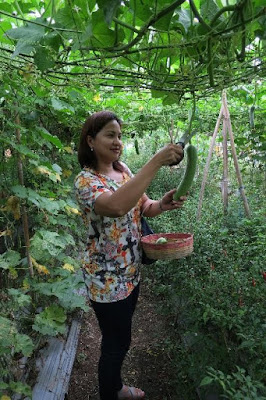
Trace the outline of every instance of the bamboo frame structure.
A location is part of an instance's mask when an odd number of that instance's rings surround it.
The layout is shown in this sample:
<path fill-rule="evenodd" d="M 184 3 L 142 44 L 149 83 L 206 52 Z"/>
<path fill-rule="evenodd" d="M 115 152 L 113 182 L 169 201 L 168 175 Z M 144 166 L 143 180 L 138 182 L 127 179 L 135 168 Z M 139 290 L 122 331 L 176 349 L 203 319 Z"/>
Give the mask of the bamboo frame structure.
<path fill-rule="evenodd" d="M 29 250 L 30 248 L 29 226 L 28 221 L 28 216 L 26 207 L 23 203 L 20 207 L 21 207 L 22 222 L 23 226 L 25 250 L 29 269 L 30 276 L 33 277 L 34 273 L 31 259 Z M 17 161 L 18 168 L 18 172 L 19 182 L 21 186 L 24 186 L 24 182 L 23 165 L 20 154 L 18 152 L 18 163 Z M 20 144 L 21 142 L 21 135 L 19 127 L 18 127 L 16 129 L 16 135 L 17 143 Z M 20 119 L 18 113 L 17 113 L 15 117 L 15 121 L 17 125 L 17 126 L 20 126 Z"/>
<path fill-rule="evenodd" d="M 228 161 L 228 153 L 227 134 L 227 128 L 225 118 L 223 121 L 223 175 L 222 188 L 222 192 L 224 207 L 224 214 L 227 214 L 228 210 Z"/>
<path fill-rule="evenodd" d="M 201 216 L 202 207 L 205 188 L 210 165 L 211 158 L 213 151 L 214 146 L 218 131 L 220 126 L 221 120 L 223 120 L 223 179 L 222 186 L 224 209 L 224 213 L 227 214 L 228 204 L 228 156 L 227 137 L 227 133 L 229 134 L 231 146 L 231 152 L 233 157 L 235 170 L 239 185 L 239 189 L 244 205 L 245 213 L 248 218 L 250 218 L 250 211 L 247 199 L 245 193 L 241 174 L 238 162 L 234 140 L 234 138 L 227 101 L 226 92 L 227 91 L 223 90 L 222 95 L 222 103 L 220 111 L 212 138 L 206 163 L 204 171 L 199 200 L 197 215 L 197 220 L 200 220 Z"/>

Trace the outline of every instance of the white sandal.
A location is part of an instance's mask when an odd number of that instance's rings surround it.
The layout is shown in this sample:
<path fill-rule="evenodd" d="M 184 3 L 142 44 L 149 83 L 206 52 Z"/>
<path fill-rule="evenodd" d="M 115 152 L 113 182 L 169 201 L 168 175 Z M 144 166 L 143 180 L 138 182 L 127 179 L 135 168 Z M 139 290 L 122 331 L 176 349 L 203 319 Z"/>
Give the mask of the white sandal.
<path fill-rule="evenodd" d="M 140 389 L 134 387 L 130 387 L 125 385 L 124 384 L 122 388 L 118 393 L 118 399 L 121 400 L 139 400 L 144 399 L 145 395 L 145 392 L 144 392 Z"/>

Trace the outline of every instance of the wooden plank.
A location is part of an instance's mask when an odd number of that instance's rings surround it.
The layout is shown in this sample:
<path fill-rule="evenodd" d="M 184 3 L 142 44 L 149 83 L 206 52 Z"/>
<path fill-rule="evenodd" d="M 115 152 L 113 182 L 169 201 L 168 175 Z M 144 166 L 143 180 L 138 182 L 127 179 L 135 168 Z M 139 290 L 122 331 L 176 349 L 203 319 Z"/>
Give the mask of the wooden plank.
<path fill-rule="evenodd" d="M 66 342 L 64 339 L 52 338 L 49 341 L 49 345 L 43 356 L 45 360 L 43 367 L 40 372 L 33 390 L 32 399 L 35 400 L 64 400 L 65 396 L 67 392 L 73 365 L 75 358 L 81 325 L 82 314 L 73 319 Z"/>

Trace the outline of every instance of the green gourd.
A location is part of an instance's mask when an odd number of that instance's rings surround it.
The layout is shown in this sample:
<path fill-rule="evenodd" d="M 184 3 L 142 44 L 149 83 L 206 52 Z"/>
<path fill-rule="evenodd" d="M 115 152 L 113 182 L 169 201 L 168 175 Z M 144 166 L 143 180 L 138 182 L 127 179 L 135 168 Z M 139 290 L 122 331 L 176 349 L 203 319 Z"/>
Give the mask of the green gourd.
<path fill-rule="evenodd" d="M 135 139 L 134 143 L 136 154 L 139 155 L 139 146 L 138 141 L 139 140 Z"/>
<path fill-rule="evenodd" d="M 182 179 L 176 191 L 173 196 L 173 198 L 176 202 L 181 196 L 185 196 L 187 193 L 192 184 L 195 175 L 197 164 L 197 150 L 195 146 L 191 145 L 189 145 L 186 150 L 187 154 L 187 163 L 186 170 Z"/>
<path fill-rule="evenodd" d="M 167 239 L 163 237 L 161 237 L 156 240 L 156 244 L 162 244 L 167 243 Z"/>

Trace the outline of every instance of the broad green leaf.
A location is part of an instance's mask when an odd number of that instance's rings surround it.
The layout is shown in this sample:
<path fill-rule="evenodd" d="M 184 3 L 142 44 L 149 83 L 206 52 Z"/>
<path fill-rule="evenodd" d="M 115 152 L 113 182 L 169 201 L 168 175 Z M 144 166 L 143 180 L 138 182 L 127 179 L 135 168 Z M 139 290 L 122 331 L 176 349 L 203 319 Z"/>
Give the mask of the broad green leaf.
<path fill-rule="evenodd" d="M 48 307 L 38 315 L 36 315 L 34 323 L 32 327 L 35 330 L 39 332 L 43 335 L 55 336 L 60 333 L 63 334 L 66 330 L 65 322 L 67 317 L 63 308 L 55 304 Z"/>
<path fill-rule="evenodd" d="M 106 23 L 110 26 L 111 23 L 113 18 L 114 17 L 118 7 L 121 5 L 121 0 L 97 0 L 97 2 L 99 6 L 100 9 L 103 10 L 104 16 Z"/>
<path fill-rule="evenodd" d="M 31 387 L 27 384 L 20 382 L 10 381 L 9 383 L 9 387 L 12 391 L 13 392 L 17 394 L 22 394 L 28 397 L 29 396 L 31 397 L 32 392 Z"/>
<path fill-rule="evenodd" d="M 25 199 L 23 198 L 27 198 L 28 195 L 27 190 L 24 186 L 18 185 L 11 187 L 11 189 L 15 195 L 19 197 Z"/>
<path fill-rule="evenodd" d="M 17 330 L 15 323 L 7 318 L 0 316 L 0 355 L 6 354 L 10 354 L 12 350 L 16 353 L 22 352 L 26 356 L 30 356 L 34 350 L 34 346 L 32 341 L 30 337 L 24 334 L 20 334 Z"/>
<path fill-rule="evenodd" d="M 174 9 L 172 12 L 167 14 L 162 18 L 157 21 L 154 25 L 155 28 L 163 30 L 168 30 L 170 24 L 174 11 Z"/>
<path fill-rule="evenodd" d="M 42 127 L 38 127 L 38 131 L 42 137 L 46 140 L 47 140 L 59 149 L 62 149 L 63 147 L 63 145 L 61 141 L 58 137 L 51 134 L 44 128 Z M 57 170 L 56 172 L 58 172 Z M 55 100 L 56 102 L 56 99 Z"/>
<path fill-rule="evenodd" d="M 47 34 L 46 34 L 42 41 L 44 45 L 46 45 L 53 49 L 56 53 L 58 52 L 60 45 L 64 44 L 63 43 L 62 38 L 57 32 L 53 31 Z"/>
<path fill-rule="evenodd" d="M 0 38 L 0 42 L 3 43 L 11 44 L 10 39 L 9 40 L 5 34 L 5 32 L 11 29 L 12 27 L 11 22 L 7 21 L 1 21 L 1 25 Z M 0 5 L 0 9 L 2 8 Z"/>
<path fill-rule="evenodd" d="M 129 4 L 133 14 L 135 13 L 136 17 L 142 21 L 145 22 L 151 17 L 153 13 L 152 9 L 149 4 L 146 3 L 141 0 L 130 0 Z"/>
<path fill-rule="evenodd" d="M 82 285 L 81 281 L 77 281 L 76 283 L 71 280 L 71 283 L 68 279 L 62 278 L 64 279 L 56 282 L 46 283 L 40 283 L 33 286 L 35 291 L 44 295 L 49 296 L 53 296 L 57 297 L 59 302 L 61 306 L 68 310 L 73 310 L 77 308 L 83 309 L 85 311 L 88 309 L 86 305 L 86 298 L 83 296 L 76 293 L 76 292 Z M 68 271 L 67 275 L 68 277 L 70 273 Z"/>
<path fill-rule="evenodd" d="M 68 245 L 74 245 L 75 241 L 71 235 L 65 232 L 61 232 L 60 234 L 56 232 L 43 230 L 39 230 L 39 231 L 35 233 L 31 240 L 31 252 L 33 257 L 44 262 L 48 262 L 51 256 L 55 257 L 59 255 Z"/>
<path fill-rule="evenodd" d="M 185 32 L 189 31 L 188 30 L 191 25 L 191 20 L 190 11 L 186 9 L 180 9 L 182 10 L 178 10 L 177 13 L 179 17 L 178 21 L 182 26 L 183 27 Z"/>
<path fill-rule="evenodd" d="M 155 98 L 160 98 L 165 97 L 165 93 L 164 91 L 156 90 L 151 90 L 152 97 Z"/>
<path fill-rule="evenodd" d="M 92 24 L 93 23 L 89 22 L 86 27 L 84 33 L 82 33 L 74 43 L 72 47 L 73 51 L 75 51 L 79 49 L 81 44 L 83 45 L 87 45 L 89 43 L 92 36 Z M 76 71 L 74 67 L 72 71 L 72 72 L 79 71 L 79 69 L 77 70 Z"/>
<path fill-rule="evenodd" d="M 34 51 L 34 46 L 32 40 L 30 40 L 20 39 L 17 43 L 17 44 L 14 51 L 12 55 L 12 58 L 14 58 L 20 54 L 29 55 Z"/>
<path fill-rule="evenodd" d="M 257 7 L 261 7 L 265 6 L 265 1 L 263 0 L 254 0 L 254 6 Z"/>
<path fill-rule="evenodd" d="M 35 63 L 39 70 L 43 72 L 51 68 L 55 65 L 55 61 L 53 57 L 52 58 L 52 54 L 51 50 L 48 49 L 50 48 L 46 48 L 43 46 L 38 46 L 35 51 L 34 58 Z"/>
<path fill-rule="evenodd" d="M 28 336 L 24 334 L 20 334 L 18 332 L 15 336 L 14 345 L 14 349 L 15 353 L 23 352 L 21 353 L 26 356 L 30 356 L 32 353 L 34 349 L 34 345 L 31 338 Z"/>
<path fill-rule="evenodd" d="M 0 10 L 7 12 L 11 14 L 12 14 L 13 10 L 14 11 L 13 7 L 10 3 L 12 2 L 8 1 L 3 1 L 5 2 L 1 2 L 0 5 Z"/>
<path fill-rule="evenodd" d="M 26 146 L 21 144 L 13 144 L 13 147 L 20 153 L 27 157 L 35 159 L 39 159 L 39 156 L 31 150 Z"/>
<path fill-rule="evenodd" d="M 61 174 L 62 173 L 62 169 L 58 164 L 54 164 L 53 163 L 52 168 L 56 173 Z"/>
<path fill-rule="evenodd" d="M 206 20 L 206 22 L 209 22 L 215 15 L 219 10 L 219 8 L 214 0 L 206 0 L 202 3 L 201 7 L 200 12 L 204 20 Z"/>
<path fill-rule="evenodd" d="M 65 111 L 73 113 L 75 112 L 74 108 L 69 104 L 66 102 L 62 100 L 57 99 L 53 97 L 51 100 L 52 107 L 56 110 L 59 111 Z"/>
<path fill-rule="evenodd" d="M 90 11 L 94 11 L 93 10 L 96 4 L 96 0 L 91 0 L 88 2 L 88 6 L 90 10 Z"/>
<path fill-rule="evenodd" d="M 40 195 L 36 192 L 30 188 L 26 188 L 20 185 L 16 185 L 18 186 L 13 186 L 11 189 L 15 195 L 21 198 L 26 199 L 30 202 L 37 206 L 37 207 L 42 208 L 53 214 L 57 214 L 60 209 L 64 209 L 66 203 L 63 200 L 55 201 Z"/>
<path fill-rule="evenodd" d="M 17 252 L 13 250 L 8 250 L 8 251 L 0 255 L 0 268 L 5 269 L 13 268 L 20 264 L 21 259 L 21 255 Z"/>
<path fill-rule="evenodd" d="M 31 304 L 31 298 L 29 295 L 25 295 L 22 291 L 18 289 L 10 288 L 8 291 L 9 295 L 13 297 L 13 300 L 16 304 L 17 302 L 18 307 L 24 307 L 30 304 Z"/>
<path fill-rule="evenodd" d="M 5 34 L 12 39 L 17 40 L 21 39 L 30 40 L 31 42 L 32 43 L 40 41 L 42 37 L 43 37 L 45 33 L 45 28 L 42 26 L 33 24 L 27 24 L 27 25 L 23 27 L 15 28 L 8 30 Z"/>
<path fill-rule="evenodd" d="M 169 94 L 166 96 L 164 96 L 163 101 L 163 105 L 168 105 L 179 104 L 181 99 L 181 95 L 179 96 L 175 94 Z"/>
<path fill-rule="evenodd" d="M 61 306 L 68 310 L 83 309 L 81 310 L 88 311 L 88 307 L 86 304 L 86 299 L 84 296 L 71 292 L 67 291 L 69 292 L 62 296 L 58 296 L 59 302 Z"/>
<path fill-rule="evenodd" d="M 57 23 L 58 23 L 65 28 L 68 28 L 80 30 L 77 27 L 77 22 L 75 18 L 76 16 L 76 14 L 74 15 L 72 6 L 65 4 L 65 6 L 64 8 L 59 10 L 55 16 L 55 19 Z"/>
<path fill-rule="evenodd" d="M 204 377 L 206 378 L 203 378 L 200 384 L 200 386 L 203 386 L 211 384 L 213 382 L 213 378 L 208 376 Z"/>
<path fill-rule="evenodd" d="M 97 47 L 104 47 L 113 46 L 115 42 L 115 32 L 107 27 L 108 26 L 103 23 L 99 23 L 95 26 L 93 26 L 93 36 L 91 40 L 93 44 Z"/>

